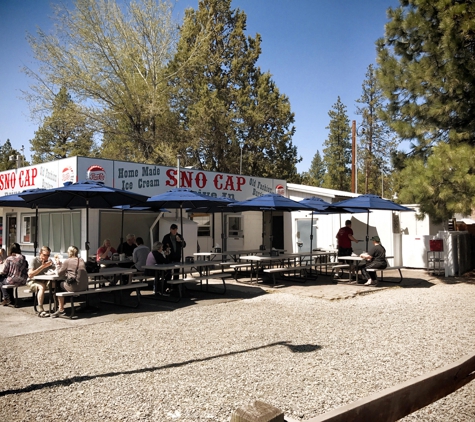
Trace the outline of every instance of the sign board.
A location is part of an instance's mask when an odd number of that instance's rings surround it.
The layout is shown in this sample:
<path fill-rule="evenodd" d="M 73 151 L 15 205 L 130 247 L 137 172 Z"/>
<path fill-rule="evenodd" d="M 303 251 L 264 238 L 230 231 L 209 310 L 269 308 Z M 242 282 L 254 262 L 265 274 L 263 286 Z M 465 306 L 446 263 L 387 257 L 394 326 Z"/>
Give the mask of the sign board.
<path fill-rule="evenodd" d="M 215 197 L 228 197 L 239 201 L 270 193 L 286 194 L 286 180 L 273 179 L 206 171 L 184 168 L 180 168 L 179 183 L 176 167 L 171 167 L 83 157 L 71 157 L 61 160 L 0 172 L 0 196 L 18 193 L 27 189 L 41 188 L 48 189 L 62 186 L 66 181 L 74 182 L 87 179 L 104 183 L 105 185 L 142 194 L 148 196 L 160 194 L 178 186 Z"/>

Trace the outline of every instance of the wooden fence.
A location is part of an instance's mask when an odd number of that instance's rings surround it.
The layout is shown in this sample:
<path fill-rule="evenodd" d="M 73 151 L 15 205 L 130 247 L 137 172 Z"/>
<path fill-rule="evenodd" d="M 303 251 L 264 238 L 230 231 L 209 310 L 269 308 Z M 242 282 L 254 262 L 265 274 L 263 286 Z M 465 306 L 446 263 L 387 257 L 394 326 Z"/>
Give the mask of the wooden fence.
<path fill-rule="evenodd" d="M 383 421 L 388 422 L 396 421 L 450 394 L 471 381 L 475 378 L 475 354 L 466 356 L 454 363 L 427 374 L 389 388 L 347 405 L 306 421 L 311 422 Z M 256 402 L 253 406 L 243 409 L 236 410 L 231 417 L 231 422 L 285 422 L 284 413 L 271 406 L 261 402 Z"/>

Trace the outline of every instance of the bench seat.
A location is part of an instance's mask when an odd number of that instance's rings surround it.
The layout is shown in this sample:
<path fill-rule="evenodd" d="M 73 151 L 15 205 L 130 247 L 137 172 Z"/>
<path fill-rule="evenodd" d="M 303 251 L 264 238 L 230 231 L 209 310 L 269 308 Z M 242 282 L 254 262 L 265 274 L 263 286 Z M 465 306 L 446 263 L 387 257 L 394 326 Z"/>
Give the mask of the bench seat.
<path fill-rule="evenodd" d="M 379 270 L 380 274 L 380 281 L 382 282 L 384 281 L 383 276 L 383 274 L 385 271 L 396 270 L 399 272 L 399 280 L 397 281 L 392 282 L 395 283 L 401 283 L 403 279 L 403 276 L 401 270 L 401 269 L 405 268 L 402 266 L 389 266 L 384 269 L 365 269 L 369 272 L 373 272 L 377 273 Z"/>
<path fill-rule="evenodd" d="M 70 297 L 71 305 L 71 314 L 68 318 L 72 318 L 75 316 L 74 299 L 76 297 L 89 295 L 94 294 L 108 293 L 118 291 L 131 290 L 135 290 L 137 294 L 137 305 L 133 307 L 138 307 L 140 303 L 140 288 L 148 287 L 148 283 L 142 283 L 131 283 L 123 285 L 119 285 L 103 287 L 99 287 L 82 291 L 72 292 L 57 292 L 54 294 L 58 297 Z M 114 304 L 126 306 L 121 303 L 114 302 Z"/>
<path fill-rule="evenodd" d="M 234 276 L 229 273 L 214 273 L 214 274 L 198 276 L 194 277 L 188 277 L 181 279 L 175 280 L 171 280 L 167 281 L 167 284 L 172 285 L 178 285 L 179 295 L 180 300 L 182 296 L 182 287 L 181 287 L 184 283 L 199 282 L 202 289 L 202 280 L 206 280 L 207 291 L 209 291 L 208 282 L 209 279 L 221 279 L 223 286 L 223 290 L 219 292 L 215 292 L 213 293 L 226 294 L 226 286 L 225 279 Z"/>
<path fill-rule="evenodd" d="M 7 285 L 3 285 L 3 287 L 9 289 L 13 289 L 14 305 L 15 308 L 19 307 L 18 306 L 19 299 L 18 298 L 18 288 L 21 287 L 25 287 L 25 284 L 21 285 L 11 284 L 5 284 Z"/>
<path fill-rule="evenodd" d="M 272 274 L 273 282 L 274 286 L 276 285 L 276 281 L 275 274 L 282 273 L 294 273 L 304 271 L 305 273 L 305 279 L 307 276 L 307 270 L 312 269 L 314 265 L 307 265 L 303 266 L 281 267 L 264 269 L 263 272 L 268 274 Z"/>

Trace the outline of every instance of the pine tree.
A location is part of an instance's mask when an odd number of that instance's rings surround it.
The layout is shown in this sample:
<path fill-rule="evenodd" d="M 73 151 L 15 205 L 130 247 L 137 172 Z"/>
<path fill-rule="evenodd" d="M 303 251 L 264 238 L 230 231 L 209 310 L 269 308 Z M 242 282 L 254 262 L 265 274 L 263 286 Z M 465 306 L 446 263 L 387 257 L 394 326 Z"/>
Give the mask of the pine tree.
<path fill-rule="evenodd" d="M 451 218 L 456 212 L 465 215 L 470 215 L 475 206 L 475 153 L 475 147 L 465 143 L 456 146 L 452 146 L 442 142 L 437 146 L 433 148 L 433 152 L 426 162 L 414 157 L 408 160 L 405 168 L 401 173 L 400 181 L 403 186 L 399 199 L 405 203 L 415 203 L 420 204 L 420 213 L 431 215 L 431 221 L 438 223 L 444 222 Z"/>
<path fill-rule="evenodd" d="M 324 177 L 326 171 L 324 162 L 318 149 L 312 160 L 311 165 L 308 171 L 309 172 L 305 172 L 301 175 L 303 184 L 320 187 L 323 185 Z"/>
<path fill-rule="evenodd" d="M 418 142 L 417 148 L 424 150 L 437 141 L 475 143 L 474 97 L 475 93 L 475 1 L 417 0 L 403 0 L 400 7 L 388 11 L 390 20 L 386 26 L 385 37 L 377 41 L 379 69 L 377 75 L 385 95 L 389 100 L 389 106 L 384 116 L 401 138 Z"/>
<path fill-rule="evenodd" d="M 394 162 L 400 170 L 405 167 L 404 176 L 398 179 L 402 187 L 398 197 L 417 199 L 428 214 L 437 219 L 451 217 L 450 212 L 456 209 L 469 209 L 472 205 L 471 197 L 458 194 L 458 189 L 444 190 L 442 196 L 419 194 L 420 186 L 440 187 L 446 183 L 447 175 L 441 170 L 437 171 L 430 165 L 442 157 L 441 151 L 454 158 L 453 165 L 468 169 L 472 168 L 470 155 L 458 155 L 463 143 L 475 146 L 475 1 L 416 0 L 401 0 L 401 7 L 387 11 L 390 19 L 386 26 L 385 37 L 377 42 L 379 68 L 377 72 L 377 78 L 389 103 L 382 117 L 397 133 L 401 140 L 411 140 L 411 150 L 404 156 L 395 153 Z M 431 159 L 432 153 L 441 155 Z M 465 177 L 470 178 L 475 177 L 470 173 Z M 429 192 L 443 192 L 436 189 Z M 442 200 L 447 205 L 441 205 Z M 455 177 L 451 182 L 456 183 Z"/>
<path fill-rule="evenodd" d="M 29 164 L 25 159 L 24 155 L 12 147 L 11 143 L 9 139 L 7 139 L 4 144 L 0 146 L 0 171 L 4 171 L 13 169 L 17 168 L 17 157 L 21 157 L 21 166 L 28 166 Z"/>
<path fill-rule="evenodd" d="M 356 102 L 363 105 L 357 108 L 357 114 L 362 116 L 362 122 L 359 128 L 359 133 L 364 132 L 359 136 L 358 159 L 358 165 L 364 170 L 364 193 L 379 194 L 383 196 L 381 178 L 386 179 L 386 193 L 391 196 L 391 187 L 390 183 L 392 170 L 390 159 L 392 152 L 396 150 L 397 144 L 394 134 L 386 123 L 380 119 L 379 115 L 382 111 L 384 107 L 384 97 L 382 91 L 377 82 L 373 65 L 369 65 L 366 74 L 366 78 L 362 85 L 362 95 Z"/>
<path fill-rule="evenodd" d="M 324 164 L 327 171 L 324 177 L 323 187 L 327 188 L 350 191 L 351 181 L 351 151 L 350 128 L 346 107 L 341 101 L 339 96 L 337 101 L 328 113 L 330 120 L 329 126 L 326 127 L 329 131 L 328 139 L 324 141 Z"/>
<path fill-rule="evenodd" d="M 93 139 L 93 130 L 88 126 L 86 118 L 81 114 L 79 109 L 73 101 L 67 90 L 63 87 L 56 96 L 53 102 L 53 111 L 50 117 L 45 118 L 43 124 L 35 133 L 35 137 L 30 141 L 31 145 L 33 164 L 51 161 L 77 155 L 84 156 L 94 156 L 96 149 Z"/>
<path fill-rule="evenodd" d="M 182 141 L 179 150 L 184 157 L 185 163 L 201 169 L 237 173 L 240 168 L 242 151 L 242 173 L 256 176 L 284 178 L 290 180 L 297 178 L 296 163 L 300 161 L 295 147 L 292 143 L 294 117 L 287 97 L 280 93 L 270 74 L 262 72 L 256 64 L 261 51 L 259 34 L 254 38 L 245 36 L 246 14 L 238 9 L 231 10 L 231 0 L 200 0 L 196 11 L 191 9 L 186 10 L 184 23 L 181 27 L 177 53 L 170 66 L 170 73 L 177 75 L 171 82 L 174 92 L 172 102 L 175 112 L 179 115 Z M 205 40 L 198 49 L 197 38 Z"/>

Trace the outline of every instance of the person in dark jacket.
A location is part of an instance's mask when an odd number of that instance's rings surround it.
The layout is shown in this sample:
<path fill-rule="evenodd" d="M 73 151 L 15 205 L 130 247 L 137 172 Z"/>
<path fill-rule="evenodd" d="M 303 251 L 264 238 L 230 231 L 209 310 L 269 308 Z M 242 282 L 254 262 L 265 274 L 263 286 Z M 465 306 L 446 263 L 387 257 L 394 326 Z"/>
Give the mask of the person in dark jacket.
<path fill-rule="evenodd" d="M 170 226 L 170 233 L 164 236 L 162 243 L 165 251 L 168 252 L 169 262 L 182 262 L 182 250 L 186 247 L 186 243 L 182 235 L 178 233 L 178 227 L 175 223 Z M 174 270 L 173 279 L 178 281 L 180 269 Z"/>
<path fill-rule="evenodd" d="M 381 244 L 379 236 L 374 236 L 370 239 L 373 241 L 373 245 L 370 249 L 368 253 L 364 253 L 359 256 L 365 261 L 359 264 L 359 268 L 362 274 L 367 280 L 366 285 L 377 285 L 376 272 L 372 271 L 374 275 L 372 280 L 371 276 L 367 270 L 370 269 L 384 269 L 387 267 L 386 254 L 385 256 L 386 250 Z"/>

